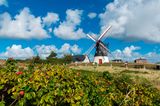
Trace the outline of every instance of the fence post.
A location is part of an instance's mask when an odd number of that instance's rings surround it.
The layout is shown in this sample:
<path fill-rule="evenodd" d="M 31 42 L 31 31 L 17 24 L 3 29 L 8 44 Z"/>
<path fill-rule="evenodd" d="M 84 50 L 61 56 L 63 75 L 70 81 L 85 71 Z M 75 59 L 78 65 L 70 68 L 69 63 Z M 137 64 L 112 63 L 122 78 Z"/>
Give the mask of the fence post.
<path fill-rule="evenodd" d="M 146 70 L 145 64 L 143 67 L 144 70 Z"/>
<path fill-rule="evenodd" d="M 110 67 L 112 70 L 112 64 L 111 62 Z"/>
<path fill-rule="evenodd" d="M 128 62 L 125 62 L 125 68 L 128 69 Z"/>

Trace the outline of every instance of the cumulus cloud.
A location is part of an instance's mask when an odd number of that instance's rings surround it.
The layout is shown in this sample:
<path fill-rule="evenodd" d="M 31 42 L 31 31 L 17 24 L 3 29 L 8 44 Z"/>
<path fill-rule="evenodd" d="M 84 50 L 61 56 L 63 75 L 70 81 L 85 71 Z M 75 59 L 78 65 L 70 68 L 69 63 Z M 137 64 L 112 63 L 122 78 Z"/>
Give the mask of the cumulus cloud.
<path fill-rule="evenodd" d="M 110 31 L 110 34 L 112 34 L 112 37 L 129 40 L 142 40 L 147 41 L 160 43 L 160 20 L 160 0 L 114 0 L 113 2 L 106 5 L 105 12 L 99 15 L 101 21 L 100 23 L 102 32 L 108 25 L 112 25 L 112 31 Z"/>
<path fill-rule="evenodd" d="M 133 46 L 127 47 L 123 50 L 124 55 L 128 57 L 131 57 L 133 52 L 133 51 L 141 49 L 139 48 L 141 47 L 137 47 L 132 45 Z"/>
<path fill-rule="evenodd" d="M 56 52 L 58 55 L 58 57 L 61 57 L 66 54 L 77 54 L 81 53 L 81 48 L 77 45 L 76 44 L 72 45 L 71 45 L 67 43 L 63 44 L 60 48 L 58 48 L 54 45 L 39 45 L 35 46 L 35 49 L 38 54 L 41 58 L 46 58 L 51 52 L 52 51 Z"/>
<path fill-rule="evenodd" d="M 74 45 L 70 47 L 71 51 L 76 54 L 80 54 L 81 52 L 81 50 L 78 45 L 74 44 Z"/>
<path fill-rule="evenodd" d="M 27 39 L 34 38 L 38 39 L 49 38 L 49 36 L 46 31 L 45 29 L 44 31 L 42 24 L 41 24 L 42 22 L 40 17 L 36 17 L 30 13 L 30 12 L 29 8 L 24 8 L 23 10 L 12 19 L 12 18 L 8 12 L 7 14 L 7 12 L 0 15 L 0 37 L 18 38 L 23 39 Z"/>
<path fill-rule="evenodd" d="M 59 15 L 57 13 L 53 13 L 49 12 L 46 16 L 41 19 L 43 19 L 43 23 L 48 26 L 50 26 L 52 24 L 57 22 L 58 20 L 59 22 Z"/>
<path fill-rule="evenodd" d="M 58 52 L 66 54 L 69 54 L 70 50 L 70 44 L 66 43 L 63 45 L 62 45 Z"/>
<path fill-rule="evenodd" d="M 32 58 L 34 56 L 34 52 L 33 51 L 30 47 L 22 48 L 22 45 L 14 45 L 14 43 L 11 47 L 8 47 L 6 48 L 6 52 L 1 53 L 0 56 L 2 58 L 10 58 L 11 57 L 17 59 L 23 59 Z"/>
<path fill-rule="evenodd" d="M 46 58 L 48 56 L 50 56 L 48 55 L 52 52 L 51 51 L 57 52 L 58 50 L 55 45 L 36 45 L 34 48 L 37 54 L 42 58 Z"/>
<path fill-rule="evenodd" d="M 79 9 L 74 10 L 68 9 L 66 12 L 66 20 L 60 23 L 60 25 L 53 30 L 55 31 L 53 31 L 56 36 L 63 39 L 74 40 L 78 40 L 76 39 L 84 38 L 85 36 L 85 32 L 84 34 L 83 29 L 79 28 L 79 26 L 81 22 L 81 20 L 82 10 L 77 10 Z"/>
<path fill-rule="evenodd" d="M 122 50 L 118 49 L 112 52 L 112 53 L 114 57 L 115 58 L 120 59 L 124 59 L 126 61 L 132 61 L 137 58 L 141 57 L 141 54 L 138 52 L 136 51 L 141 49 L 139 48 L 141 47 L 130 45 L 132 46 L 126 47 Z"/>
<path fill-rule="evenodd" d="M 14 38 L 23 39 L 39 39 L 50 38 L 49 34 L 52 30 L 50 26 L 49 28 L 50 25 L 56 23 L 59 19 L 59 18 L 58 14 L 54 13 L 48 13 L 46 16 L 46 17 L 34 16 L 31 12 L 29 8 L 25 7 L 24 9 L 20 11 L 20 13 L 16 15 L 12 18 L 12 16 L 8 13 L 6 12 L 2 14 L 0 14 L 0 37 Z M 45 26 L 48 26 L 46 29 Z"/>
<path fill-rule="evenodd" d="M 156 52 L 150 52 L 146 54 L 145 53 L 144 57 L 149 60 L 149 61 L 154 63 L 159 62 L 160 62 L 159 58 L 160 60 L 160 54 L 159 54 Z"/>
<path fill-rule="evenodd" d="M 62 57 L 66 54 L 80 54 L 81 52 L 81 48 L 77 45 L 76 44 L 72 45 L 68 44 L 69 43 L 65 43 L 59 48 L 58 48 L 54 45 L 37 45 L 32 48 L 29 47 L 23 48 L 22 45 L 17 45 L 13 44 L 13 45 L 6 48 L 6 51 L 5 51 L 1 53 L 0 54 L 0 58 L 4 58 L 4 59 L 12 57 L 12 58 L 19 59 L 25 59 L 32 58 L 34 56 L 38 55 L 42 58 L 44 59 L 49 56 L 49 55 L 52 51 L 56 52 L 58 57 Z"/>
<path fill-rule="evenodd" d="M 88 17 L 91 19 L 95 18 L 97 15 L 96 13 L 92 12 L 88 14 Z"/>
<path fill-rule="evenodd" d="M 0 7 L 1 5 L 8 6 L 7 0 L 0 0 Z"/>
<path fill-rule="evenodd" d="M 154 63 L 159 62 L 160 54 L 156 51 L 153 50 L 153 51 L 143 54 L 140 53 L 141 47 L 130 45 L 132 46 L 126 47 L 123 49 L 122 50 L 118 49 L 112 52 L 112 56 L 113 54 L 114 58 L 118 59 L 123 59 L 121 60 L 132 62 L 136 59 L 140 58 L 144 58 L 148 60 L 150 62 Z M 113 58 L 110 54 L 109 56 L 111 57 L 112 60 Z"/>

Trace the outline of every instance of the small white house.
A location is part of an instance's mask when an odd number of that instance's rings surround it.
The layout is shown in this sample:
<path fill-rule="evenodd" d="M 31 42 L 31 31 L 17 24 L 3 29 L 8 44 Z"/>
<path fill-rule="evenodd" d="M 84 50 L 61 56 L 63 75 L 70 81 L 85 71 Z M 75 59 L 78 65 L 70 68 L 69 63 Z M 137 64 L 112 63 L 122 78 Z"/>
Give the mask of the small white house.
<path fill-rule="evenodd" d="M 90 61 L 88 57 L 89 56 L 83 55 L 75 55 L 73 56 L 72 57 L 72 61 L 76 63 L 90 63 Z"/>

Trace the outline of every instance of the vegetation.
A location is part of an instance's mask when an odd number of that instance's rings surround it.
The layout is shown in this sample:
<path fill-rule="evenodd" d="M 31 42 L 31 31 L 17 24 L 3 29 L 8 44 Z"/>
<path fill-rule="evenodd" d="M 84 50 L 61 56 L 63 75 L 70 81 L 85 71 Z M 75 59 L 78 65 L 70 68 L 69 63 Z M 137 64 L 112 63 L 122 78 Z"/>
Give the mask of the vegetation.
<path fill-rule="evenodd" d="M 64 55 L 64 57 L 60 58 L 55 57 L 58 55 L 53 51 L 52 51 L 49 56 L 45 59 L 42 59 L 38 56 L 37 56 L 30 60 L 32 64 L 33 63 L 45 63 L 58 64 L 67 64 L 72 62 L 72 56 L 70 55 Z"/>
<path fill-rule="evenodd" d="M 72 61 L 72 56 L 70 55 L 64 55 L 63 61 L 66 63 L 71 63 Z"/>
<path fill-rule="evenodd" d="M 34 64 L 32 68 L 29 67 L 22 70 L 20 67 L 9 68 L 13 65 L 9 65 L 6 67 L 0 69 L 0 106 L 6 105 L 27 106 L 34 106 L 41 105 L 43 106 L 60 105 L 64 106 L 69 105 L 79 105 L 100 106 L 107 106 L 118 105 L 123 106 L 146 105 L 148 106 L 153 105 L 158 106 L 160 102 L 160 91 L 153 87 L 147 80 L 135 79 L 123 73 L 121 74 L 112 74 L 108 72 L 92 72 L 81 70 L 70 69 L 65 66 L 54 65 L 48 64 Z"/>
<path fill-rule="evenodd" d="M 12 58 L 8 58 L 6 62 L 6 66 L 8 71 L 15 71 L 16 65 L 17 62 L 15 62 L 17 61 Z"/>
<path fill-rule="evenodd" d="M 68 54 L 69 55 L 64 55 L 63 57 L 59 58 L 55 57 L 58 55 L 53 51 L 52 51 L 49 56 L 45 59 L 41 59 L 39 55 L 36 56 L 31 59 L 21 60 L 13 60 L 17 62 L 26 64 L 27 63 L 31 65 L 32 66 L 36 64 L 60 64 L 58 65 L 68 64 L 72 62 L 72 56 Z"/>
<path fill-rule="evenodd" d="M 48 57 L 47 58 L 47 59 L 51 59 L 56 58 L 57 55 L 53 50 Z"/>

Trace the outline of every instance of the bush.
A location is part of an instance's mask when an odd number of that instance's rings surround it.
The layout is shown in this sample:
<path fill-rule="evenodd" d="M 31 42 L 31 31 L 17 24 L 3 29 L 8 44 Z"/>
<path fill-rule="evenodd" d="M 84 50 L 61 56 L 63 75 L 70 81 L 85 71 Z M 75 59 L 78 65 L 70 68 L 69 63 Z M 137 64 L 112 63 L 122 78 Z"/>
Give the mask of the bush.
<path fill-rule="evenodd" d="M 24 105 L 29 106 L 33 106 L 37 105 L 44 106 L 60 105 L 64 106 L 69 105 L 82 105 L 97 106 L 120 105 L 124 106 L 143 105 L 159 105 L 160 101 L 160 91 L 159 91 L 149 84 L 141 83 L 137 83 L 132 80 L 129 76 L 123 74 L 123 75 L 114 76 L 114 79 L 109 72 L 103 72 L 103 76 L 95 75 L 98 73 L 94 73 L 82 74 L 84 71 L 80 72 L 75 70 L 71 70 L 68 68 L 63 66 L 46 64 L 40 65 L 35 64 L 34 68 L 31 72 L 30 70 L 22 71 L 20 75 L 12 71 L 9 72 L 5 70 L 0 69 L 0 104 L 5 105 L 15 105 L 20 106 Z"/>
<path fill-rule="evenodd" d="M 103 78 L 105 78 L 107 80 L 111 81 L 113 78 L 111 74 L 107 71 L 105 72 L 103 72 Z"/>
<path fill-rule="evenodd" d="M 15 60 L 12 58 L 8 58 L 6 62 L 6 69 L 9 71 L 15 71 L 17 63 L 16 60 Z"/>

